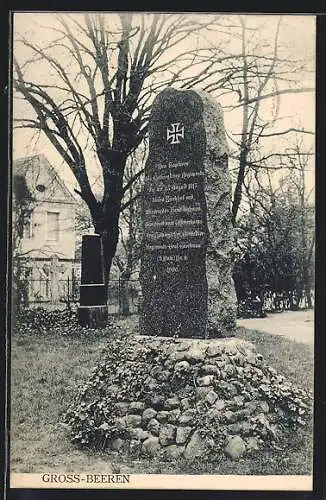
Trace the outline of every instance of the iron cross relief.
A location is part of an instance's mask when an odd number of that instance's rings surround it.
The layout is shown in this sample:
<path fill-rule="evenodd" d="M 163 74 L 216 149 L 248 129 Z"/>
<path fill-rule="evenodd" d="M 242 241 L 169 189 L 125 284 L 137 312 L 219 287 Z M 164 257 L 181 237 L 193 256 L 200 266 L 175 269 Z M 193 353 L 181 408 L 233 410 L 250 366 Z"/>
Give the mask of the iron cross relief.
<path fill-rule="evenodd" d="M 167 127 L 167 141 L 171 144 L 179 144 L 180 142 L 180 138 L 184 139 L 184 126 L 182 126 L 180 122 L 176 123 L 172 123 L 171 122 L 170 127 L 171 128 Z"/>

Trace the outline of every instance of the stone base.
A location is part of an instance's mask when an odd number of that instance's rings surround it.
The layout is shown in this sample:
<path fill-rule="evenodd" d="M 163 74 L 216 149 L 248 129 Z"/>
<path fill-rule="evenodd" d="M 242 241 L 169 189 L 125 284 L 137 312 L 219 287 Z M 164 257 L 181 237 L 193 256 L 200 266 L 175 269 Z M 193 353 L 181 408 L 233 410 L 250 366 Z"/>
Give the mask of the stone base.
<path fill-rule="evenodd" d="M 141 456 L 165 461 L 186 460 L 214 461 L 222 452 L 233 460 L 262 448 L 271 447 L 281 438 L 286 430 L 293 436 L 299 422 L 296 416 L 300 415 L 302 425 L 312 408 L 309 396 L 303 390 L 288 383 L 270 367 L 266 365 L 252 343 L 238 338 L 210 339 L 177 339 L 137 335 L 139 336 L 115 338 L 103 352 L 98 369 L 93 372 L 87 385 L 83 387 L 83 393 L 77 395 L 76 402 L 67 413 L 66 420 L 72 431 L 72 440 L 77 443 L 95 446 L 100 450 L 107 449 L 137 458 Z"/>
<path fill-rule="evenodd" d="M 78 320 L 79 324 L 83 327 L 94 328 L 98 328 L 105 327 L 107 323 L 108 315 L 108 310 L 107 305 L 102 305 L 100 306 L 82 306 L 78 307 Z"/>

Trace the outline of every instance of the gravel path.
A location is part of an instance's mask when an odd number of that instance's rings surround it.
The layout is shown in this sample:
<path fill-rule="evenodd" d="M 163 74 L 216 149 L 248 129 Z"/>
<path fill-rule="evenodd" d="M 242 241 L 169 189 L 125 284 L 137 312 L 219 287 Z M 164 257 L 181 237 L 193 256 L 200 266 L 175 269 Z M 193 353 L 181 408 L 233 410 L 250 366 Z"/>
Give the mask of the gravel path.
<path fill-rule="evenodd" d="M 287 311 L 276 314 L 268 314 L 267 318 L 243 319 L 238 319 L 237 324 L 240 326 L 273 334 L 284 336 L 297 342 L 313 345 L 314 341 L 314 310 L 306 310 L 304 311 Z"/>

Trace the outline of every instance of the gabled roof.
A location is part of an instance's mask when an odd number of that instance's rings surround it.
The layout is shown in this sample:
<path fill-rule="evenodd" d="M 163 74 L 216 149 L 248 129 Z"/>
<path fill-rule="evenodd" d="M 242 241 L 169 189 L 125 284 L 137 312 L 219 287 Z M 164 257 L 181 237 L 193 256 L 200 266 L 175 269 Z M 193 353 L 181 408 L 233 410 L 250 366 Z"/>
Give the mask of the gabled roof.
<path fill-rule="evenodd" d="M 53 188 L 42 196 L 42 201 L 61 201 L 65 203 L 71 203 L 75 204 L 78 202 L 66 186 L 64 182 L 60 177 L 58 173 L 43 154 L 20 158 L 13 161 L 13 176 L 18 175 L 24 176 L 26 180 L 27 185 L 30 190 L 36 197 L 40 198 L 35 187 L 39 184 L 44 184 L 46 188 L 50 186 Z"/>

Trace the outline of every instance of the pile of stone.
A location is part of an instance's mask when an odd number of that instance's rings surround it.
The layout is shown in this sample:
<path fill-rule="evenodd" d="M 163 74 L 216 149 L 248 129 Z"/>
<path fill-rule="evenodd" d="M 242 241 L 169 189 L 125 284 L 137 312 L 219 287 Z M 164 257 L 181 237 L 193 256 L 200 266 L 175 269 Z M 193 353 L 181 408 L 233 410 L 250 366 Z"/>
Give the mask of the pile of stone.
<path fill-rule="evenodd" d="M 110 449 L 136 457 L 157 457 L 164 460 L 180 459 L 190 461 L 198 458 L 212 460 L 222 451 L 233 459 L 277 443 L 285 433 L 304 425 L 311 410 L 311 401 L 309 395 L 299 388 L 289 384 L 270 367 L 264 364 L 262 357 L 251 343 L 237 338 L 199 340 L 144 337 L 116 340 L 114 346 L 110 345 L 103 354 L 101 363 L 94 371 L 72 407 L 68 410 L 66 422 L 71 426 L 73 441 Z"/>

